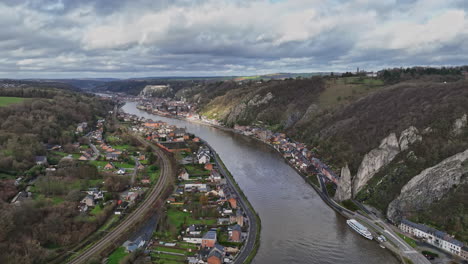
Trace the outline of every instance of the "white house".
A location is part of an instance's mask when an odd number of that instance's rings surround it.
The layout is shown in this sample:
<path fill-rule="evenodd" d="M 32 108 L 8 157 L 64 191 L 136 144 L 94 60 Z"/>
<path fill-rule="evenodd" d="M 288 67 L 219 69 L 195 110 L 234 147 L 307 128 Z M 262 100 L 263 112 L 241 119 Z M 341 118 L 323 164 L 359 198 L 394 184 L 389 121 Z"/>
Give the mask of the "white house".
<path fill-rule="evenodd" d="M 202 242 L 202 238 L 200 237 L 183 237 L 183 241 L 187 242 L 188 243 L 197 244 L 201 244 Z"/>
<path fill-rule="evenodd" d="M 199 165 L 200 164 L 205 164 L 209 163 L 211 158 L 210 157 L 210 152 L 208 148 L 200 147 L 197 153 L 197 157 Z"/>
<path fill-rule="evenodd" d="M 414 236 L 418 238 L 424 239 L 426 242 L 431 244 L 444 250 L 456 255 L 461 256 L 462 247 L 464 246 L 463 243 L 453 238 L 453 237 L 446 233 L 424 225 L 422 224 L 414 223 L 408 220 L 403 219 L 400 224 L 399 228 L 404 232 Z"/>
<path fill-rule="evenodd" d="M 201 154 L 203 155 L 197 155 L 198 163 L 201 164 L 206 164 L 210 162 L 210 156 L 206 154 Z"/>
<path fill-rule="evenodd" d="M 221 181 L 222 177 L 220 173 L 218 171 L 214 170 L 212 172 L 211 170 L 210 179 L 213 182 L 217 182 Z"/>
<path fill-rule="evenodd" d="M 185 180 L 189 180 L 189 176 L 188 172 L 184 169 L 179 173 L 179 176 L 178 174 L 179 179 Z"/>
<path fill-rule="evenodd" d="M 205 184 L 185 184 L 184 188 L 186 192 L 187 191 L 190 192 L 195 189 L 199 191 L 200 192 L 207 192 L 207 185 Z"/>

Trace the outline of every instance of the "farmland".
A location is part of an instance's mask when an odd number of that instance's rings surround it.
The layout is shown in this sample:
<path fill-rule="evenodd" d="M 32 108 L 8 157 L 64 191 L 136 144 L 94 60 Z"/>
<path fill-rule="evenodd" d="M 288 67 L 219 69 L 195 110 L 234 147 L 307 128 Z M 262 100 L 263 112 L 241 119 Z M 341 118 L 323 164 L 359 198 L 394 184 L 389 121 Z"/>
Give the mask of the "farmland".
<path fill-rule="evenodd" d="M 25 99 L 26 98 L 14 97 L 0 97 L 0 107 L 7 106 L 11 104 L 14 104 L 23 102 Z"/>

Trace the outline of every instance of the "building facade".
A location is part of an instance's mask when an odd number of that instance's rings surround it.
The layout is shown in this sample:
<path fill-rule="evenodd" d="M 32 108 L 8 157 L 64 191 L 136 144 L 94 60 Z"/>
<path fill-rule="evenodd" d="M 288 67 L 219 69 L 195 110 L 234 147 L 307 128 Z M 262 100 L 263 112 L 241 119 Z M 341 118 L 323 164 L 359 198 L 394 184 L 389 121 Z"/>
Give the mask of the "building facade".
<path fill-rule="evenodd" d="M 422 239 L 428 243 L 433 245 L 458 256 L 462 256 L 462 248 L 465 246 L 462 242 L 455 239 L 453 237 L 446 233 L 427 226 L 422 224 L 415 223 L 405 219 L 403 219 L 399 226 L 400 230 L 406 233 L 416 237 Z"/>

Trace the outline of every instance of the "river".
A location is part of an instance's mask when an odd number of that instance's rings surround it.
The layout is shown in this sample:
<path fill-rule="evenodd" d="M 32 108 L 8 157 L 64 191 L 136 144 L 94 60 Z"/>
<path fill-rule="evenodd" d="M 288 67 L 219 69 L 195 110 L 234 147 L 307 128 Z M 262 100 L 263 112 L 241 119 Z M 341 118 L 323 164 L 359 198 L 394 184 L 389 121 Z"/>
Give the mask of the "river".
<path fill-rule="evenodd" d="M 368 240 L 362 237 L 348 227 L 344 218 L 326 205 L 312 187 L 308 185 L 298 173 L 288 165 L 278 153 L 265 144 L 253 139 L 228 131 L 186 121 L 158 116 L 147 113 L 136 108 L 137 103 L 129 102 L 122 107 L 124 112 L 156 120 L 161 120 L 173 125 L 186 128 L 190 132 L 207 141 L 217 152 L 259 215 L 262 223 L 260 250 L 252 263 L 259 264 L 325 263 L 334 264 L 340 263 L 353 264 L 369 263 L 388 264 L 400 263 L 388 250 L 380 248 L 377 243 Z"/>

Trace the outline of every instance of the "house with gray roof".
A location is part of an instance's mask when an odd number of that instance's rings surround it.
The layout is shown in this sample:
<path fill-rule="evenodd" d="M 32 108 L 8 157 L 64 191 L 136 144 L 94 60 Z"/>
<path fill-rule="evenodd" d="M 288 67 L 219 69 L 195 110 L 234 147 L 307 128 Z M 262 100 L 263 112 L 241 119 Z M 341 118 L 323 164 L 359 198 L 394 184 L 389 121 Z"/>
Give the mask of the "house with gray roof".
<path fill-rule="evenodd" d="M 399 225 L 400 230 L 406 233 L 422 239 L 428 243 L 456 255 L 461 256 L 461 252 L 464 245 L 462 242 L 457 240 L 448 234 L 442 231 L 426 226 L 427 225 L 412 222 L 404 218 Z"/>

